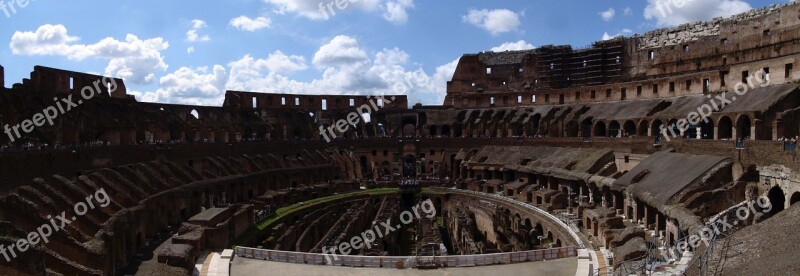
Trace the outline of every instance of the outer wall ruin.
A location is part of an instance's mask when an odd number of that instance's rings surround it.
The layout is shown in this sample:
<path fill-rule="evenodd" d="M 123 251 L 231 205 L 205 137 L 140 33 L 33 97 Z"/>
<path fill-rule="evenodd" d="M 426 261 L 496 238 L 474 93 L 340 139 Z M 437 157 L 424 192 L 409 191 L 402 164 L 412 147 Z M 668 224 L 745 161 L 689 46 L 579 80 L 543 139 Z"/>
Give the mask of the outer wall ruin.
<path fill-rule="evenodd" d="M 384 96 L 385 102 L 366 95 L 300 95 L 228 91 L 221 107 L 138 102 L 127 92 L 123 79 L 112 79 L 119 85 L 112 91 L 102 76 L 37 66 L 25 80 L 6 86 L 0 65 L 0 125 L 18 125 L 51 104 L 53 98 L 80 94 L 79 87 L 100 83 L 100 95 L 58 118 L 54 125 L 41 127 L 13 142 L 8 135 L 0 135 L 0 208 L 0 242 L 10 244 L 48 221 L 46 216 L 62 212 L 101 188 L 108 192 L 113 203 L 86 215 L 51 237 L 49 243 L 33 248 L 10 263 L 0 263 L 0 275 L 45 274 L 48 270 L 63 274 L 120 275 L 135 257 L 166 236 L 179 235 L 168 249 L 158 253 L 154 271 L 189 269 L 202 250 L 226 248 L 258 221 L 263 212 L 330 195 L 355 191 L 362 187 L 398 187 L 401 177 L 420 178 L 424 186 L 442 186 L 507 197 L 557 214 L 572 213 L 568 218 L 591 244 L 614 251 L 613 265 L 628 264 L 647 254 L 646 242 L 669 248 L 702 228 L 708 218 L 746 200 L 765 195 L 780 208 L 744 222 L 771 225 L 784 209 L 792 211 L 800 198 L 796 136 L 800 135 L 800 87 L 797 83 L 800 52 L 800 4 L 794 3 L 756 10 L 729 18 L 652 31 L 642 35 L 599 42 L 584 50 L 565 46 L 546 46 L 530 51 L 466 54 L 461 58 L 442 106 L 410 106 L 406 95 Z M 557 246 L 564 233 L 555 233 L 548 243 L 542 242 L 553 227 L 543 226 L 542 232 L 515 211 L 446 200 L 438 206 L 452 215 L 446 221 L 451 235 L 460 236 L 457 252 L 480 253 L 472 234 L 486 228 L 497 231 L 483 235 L 491 250 L 505 252 L 533 246 L 522 240 L 542 236 L 538 246 Z M 718 95 L 732 96 L 736 84 L 763 69 L 768 69 L 769 87 L 755 87 L 686 129 L 673 126 Z M 321 133 L 364 105 L 373 106 L 369 122 L 361 122 L 328 143 Z M 294 241 L 279 246 L 313 250 L 317 244 L 295 232 Z M 776 268 L 792 264 L 766 254 Z M 676 260 L 680 253 L 663 251 L 665 258 Z M 369 219 L 355 219 L 346 223 L 369 224 Z M 351 205 L 330 210 L 359 210 Z M 799 242 L 785 236 L 788 245 Z M 330 222 L 309 220 L 319 226 Z"/>

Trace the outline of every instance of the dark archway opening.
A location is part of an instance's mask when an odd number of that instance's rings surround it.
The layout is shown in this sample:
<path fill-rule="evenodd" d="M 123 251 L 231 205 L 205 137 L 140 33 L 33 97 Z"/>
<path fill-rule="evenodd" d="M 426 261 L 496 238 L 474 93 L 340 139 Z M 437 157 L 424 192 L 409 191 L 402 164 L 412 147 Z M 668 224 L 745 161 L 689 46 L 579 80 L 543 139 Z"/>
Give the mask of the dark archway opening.
<path fill-rule="evenodd" d="M 771 209 L 769 213 L 770 215 L 774 215 L 784 210 L 785 206 L 785 195 L 783 190 L 780 187 L 776 186 L 769 190 L 767 196 L 770 201 Z"/>

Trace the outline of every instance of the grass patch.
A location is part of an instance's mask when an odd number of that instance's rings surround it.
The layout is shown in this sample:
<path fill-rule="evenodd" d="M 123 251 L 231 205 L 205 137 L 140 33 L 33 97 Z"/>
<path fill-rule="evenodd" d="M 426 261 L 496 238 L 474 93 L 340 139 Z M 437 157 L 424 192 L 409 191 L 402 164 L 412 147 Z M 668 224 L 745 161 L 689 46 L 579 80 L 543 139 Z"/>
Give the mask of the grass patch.
<path fill-rule="evenodd" d="M 297 203 L 277 209 L 275 214 L 258 223 L 253 227 L 247 230 L 244 234 L 234 241 L 232 248 L 241 245 L 246 241 L 251 239 L 255 235 L 262 232 L 266 229 L 272 227 L 274 223 L 284 218 L 288 215 L 301 210 L 314 207 L 329 202 L 351 197 L 363 195 L 368 195 L 373 196 L 390 194 L 399 192 L 397 188 L 380 188 L 378 189 L 374 189 L 361 191 L 350 193 L 334 195 L 310 200 L 305 202 Z"/>

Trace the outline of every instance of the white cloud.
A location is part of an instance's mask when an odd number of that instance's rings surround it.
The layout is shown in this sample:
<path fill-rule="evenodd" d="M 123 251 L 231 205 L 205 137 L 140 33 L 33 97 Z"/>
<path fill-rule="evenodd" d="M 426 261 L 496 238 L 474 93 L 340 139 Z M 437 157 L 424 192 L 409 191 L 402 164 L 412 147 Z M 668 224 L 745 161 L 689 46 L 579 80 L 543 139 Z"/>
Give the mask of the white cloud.
<path fill-rule="evenodd" d="M 195 50 L 194 46 L 190 46 L 187 50 L 188 55 L 189 54 L 193 54 L 195 51 Z"/>
<path fill-rule="evenodd" d="M 633 14 L 632 9 L 630 7 L 626 7 L 623 12 L 623 15 L 627 15 L 625 16 L 631 15 Z"/>
<path fill-rule="evenodd" d="M 408 16 L 407 9 L 414 8 L 414 4 L 413 0 L 388 0 L 383 7 L 384 11 L 383 15 L 384 19 L 395 24 L 405 24 L 408 20 Z"/>
<path fill-rule="evenodd" d="M 262 29 L 271 27 L 271 19 L 264 17 L 259 17 L 252 19 L 246 16 L 242 15 L 231 20 L 229 24 L 234 27 L 238 29 L 253 32 Z"/>
<path fill-rule="evenodd" d="M 507 42 L 502 44 L 502 45 L 495 47 L 492 48 L 491 51 L 496 52 L 512 51 L 525 50 L 534 49 L 535 47 L 531 44 L 527 42 L 524 40 L 520 40 L 516 42 Z"/>
<path fill-rule="evenodd" d="M 655 21 L 658 26 L 673 26 L 696 21 L 708 20 L 717 17 L 726 17 L 751 10 L 752 8 L 747 2 L 740 0 L 703 0 L 681 1 L 648 0 L 648 3 L 644 10 L 644 15 L 645 19 Z"/>
<path fill-rule="evenodd" d="M 602 37 L 601 40 L 610 40 L 617 37 L 621 36 L 621 34 L 609 35 L 609 33 L 607 32 L 605 32 Z"/>
<path fill-rule="evenodd" d="M 368 57 L 365 51 L 360 48 L 356 39 L 348 36 L 339 35 L 323 46 L 315 53 L 313 60 L 313 64 L 322 67 L 330 67 L 339 66 L 362 63 L 368 61 Z"/>
<path fill-rule="evenodd" d="M 380 11 L 380 4 L 382 0 L 357 0 L 341 1 L 343 9 L 336 5 L 337 0 L 328 1 L 312 0 L 262 0 L 266 3 L 271 5 L 275 8 L 273 11 L 278 14 L 284 14 L 291 13 L 314 20 L 326 20 L 335 15 L 350 9 L 355 9 L 368 12 Z M 327 6 L 332 3 L 332 6 Z"/>
<path fill-rule="evenodd" d="M 451 80 L 459 59 L 436 68 L 432 75 L 427 74 L 423 69 L 410 64 L 410 55 L 398 48 L 380 50 L 372 56 L 368 56 L 365 49 L 360 48 L 358 41 L 354 38 L 342 35 L 319 47 L 313 63 L 324 70 L 320 77 L 307 81 L 300 81 L 287 76 L 287 72 L 306 69 L 305 59 L 301 56 L 289 56 L 277 50 L 265 58 L 258 58 L 251 55 L 246 55 L 229 63 L 227 70 L 222 66 L 191 68 L 184 67 L 160 79 L 160 87 L 154 92 L 129 91 L 141 101 L 151 101 L 219 106 L 224 102 L 224 90 L 235 90 L 300 94 L 327 94 L 331 95 L 350 94 L 361 95 L 400 94 L 408 95 L 410 101 L 424 100 L 426 103 L 441 104 L 446 94 L 446 83 Z"/>
<path fill-rule="evenodd" d="M 488 31 L 494 36 L 515 30 L 519 27 L 521 23 L 519 19 L 520 15 L 512 11 L 505 9 L 488 10 L 486 9 L 478 10 L 474 9 L 470 9 L 467 14 L 462 17 L 462 21 L 484 29 Z"/>
<path fill-rule="evenodd" d="M 615 16 L 616 12 L 613 8 L 609 8 L 608 10 L 599 13 L 599 14 L 602 20 L 607 22 L 613 20 Z"/>
<path fill-rule="evenodd" d="M 160 37 L 143 40 L 132 34 L 128 34 L 123 42 L 110 37 L 105 38 L 93 44 L 78 44 L 80 37 L 70 36 L 66 27 L 62 25 L 53 25 L 47 24 L 41 26 L 34 32 L 22 32 L 18 31 L 13 34 L 9 45 L 13 54 L 31 56 L 62 56 L 72 60 L 80 61 L 89 58 L 105 59 L 109 62 L 105 70 L 105 75 L 119 77 L 136 84 L 149 84 L 155 81 L 154 71 L 166 71 L 168 67 L 161 53 L 169 47 L 169 43 Z"/>
<path fill-rule="evenodd" d="M 181 67 L 176 71 L 161 77 L 159 82 L 160 86 L 155 92 L 145 92 L 135 91 L 129 93 L 137 97 L 138 100 L 149 102 L 162 102 L 179 104 L 200 105 L 220 106 L 224 101 L 225 89 L 225 83 L 227 79 L 227 73 L 225 68 L 220 65 L 215 65 L 210 69 L 206 66 L 197 68 Z"/>
<path fill-rule="evenodd" d="M 371 58 L 366 54 L 366 50 L 360 48 L 356 39 L 346 36 L 338 36 L 321 47 L 315 56 L 313 63 L 325 69 L 320 77 L 309 81 L 300 81 L 292 79 L 279 72 L 272 71 L 259 65 L 248 57 L 230 63 L 230 77 L 227 84 L 227 89 L 253 91 L 268 91 L 286 93 L 309 94 L 351 94 L 364 95 L 387 94 L 402 94 L 409 95 L 410 99 L 425 99 L 430 102 L 440 104 L 444 98 L 446 90 L 446 82 L 452 79 L 458 60 L 439 67 L 433 75 L 428 75 L 422 68 L 408 69 L 410 57 L 407 53 L 397 48 L 380 50 Z"/>
<path fill-rule="evenodd" d="M 602 40 L 610 40 L 620 36 L 629 35 L 633 34 L 633 31 L 631 29 L 625 28 L 619 32 L 613 35 L 611 35 L 607 32 L 604 33 L 601 39 Z"/>
<path fill-rule="evenodd" d="M 249 55 L 246 55 L 241 59 L 233 63 L 236 65 L 241 65 L 241 68 L 247 68 L 252 71 L 265 70 L 270 72 L 285 73 L 290 73 L 290 72 L 306 70 L 308 67 L 306 64 L 304 57 L 294 55 L 288 56 L 278 50 L 272 53 L 265 59 L 255 59 Z"/>
<path fill-rule="evenodd" d="M 192 20 L 192 27 L 187 31 L 186 36 L 186 40 L 190 42 L 205 42 L 210 40 L 210 37 L 207 35 L 200 35 L 198 34 L 200 30 L 207 27 L 207 25 L 205 21 L 197 19 Z"/>

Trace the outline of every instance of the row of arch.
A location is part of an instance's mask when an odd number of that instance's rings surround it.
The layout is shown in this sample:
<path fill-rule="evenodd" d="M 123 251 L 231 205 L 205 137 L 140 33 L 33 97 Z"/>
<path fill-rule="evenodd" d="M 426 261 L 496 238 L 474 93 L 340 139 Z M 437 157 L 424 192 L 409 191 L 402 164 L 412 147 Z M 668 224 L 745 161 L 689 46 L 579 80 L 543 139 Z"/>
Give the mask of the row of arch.
<path fill-rule="evenodd" d="M 732 139 L 736 138 L 771 139 L 771 133 L 755 135 L 755 128 L 754 121 L 749 115 L 741 114 L 735 120 L 728 116 L 721 116 L 716 119 L 701 120 L 695 125 L 689 125 L 682 133 L 679 129 L 677 119 L 664 120 L 660 119 L 655 119 L 651 121 L 647 119 L 618 121 L 595 120 L 590 117 L 580 122 L 573 120 L 566 123 L 563 133 L 563 137 L 601 137 L 650 136 L 663 135 L 675 137 L 688 137 L 692 139 Z M 534 136 L 540 134 L 553 134 L 555 131 L 549 131 L 549 127 L 542 127 L 540 118 L 537 114 L 528 124 L 515 123 L 511 124 L 509 136 Z M 453 127 L 449 125 L 432 125 L 427 127 L 427 135 L 434 137 L 469 137 L 475 134 L 468 131 L 464 131 L 462 126 L 458 125 Z M 490 137 L 499 137 L 504 135 L 496 133 L 497 124 L 493 124 L 488 127 Z M 484 132 L 488 128 L 484 127 Z"/>

